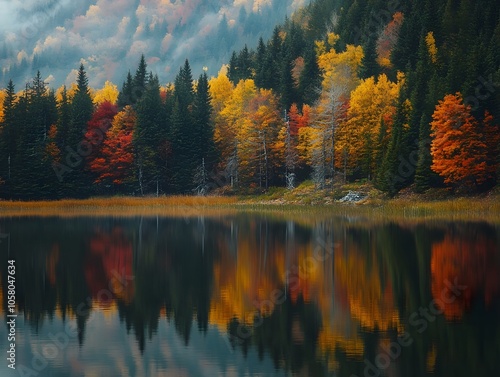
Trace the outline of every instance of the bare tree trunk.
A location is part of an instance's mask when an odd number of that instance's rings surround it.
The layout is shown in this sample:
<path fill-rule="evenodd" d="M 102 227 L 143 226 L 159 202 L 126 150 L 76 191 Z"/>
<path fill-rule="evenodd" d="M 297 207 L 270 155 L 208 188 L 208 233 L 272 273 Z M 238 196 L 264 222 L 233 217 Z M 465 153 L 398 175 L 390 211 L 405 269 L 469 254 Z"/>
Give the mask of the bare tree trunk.
<path fill-rule="evenodd" d="M 265 166 L 264 164 L 265 176 L 265 185 L 266 191 L 268 188 L 268 157 L 266 143 L 265 133 L 263 133 L 263 139 L 262 137 L 263 143 L 264 160 Z"/>

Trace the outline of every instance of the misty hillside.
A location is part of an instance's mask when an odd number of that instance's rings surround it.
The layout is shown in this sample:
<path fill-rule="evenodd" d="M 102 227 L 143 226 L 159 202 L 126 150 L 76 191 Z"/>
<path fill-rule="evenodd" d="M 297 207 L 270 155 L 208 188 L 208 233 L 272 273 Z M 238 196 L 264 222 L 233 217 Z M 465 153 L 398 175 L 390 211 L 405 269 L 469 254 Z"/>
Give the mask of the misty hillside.
<path fill-rule="evenodd" d="M 107 80 L 121 83 L 129 67 L 134 66 L 142 54 L 146 55 L 149 69 L 159 76 L 161 82 L 172 81 L 179 67 L 185 59 L 189 58 L 194 71 L 200 71 L 202 67 L 207 67 L 209 75 L 216 74 L 222 64 L 228 61 L 232 50 L 242 48 L 244 44 L 255 45 L 260 36 L 266 39 L 270 36 L 275 25 L 281 22 L 296 9 L 304 4 L 305 0 L 96 0 L 86 0 L 75 2 L 67 0 L 54 0 L 2 2 L 0 13 L 0 86 L 5 87 L 10 78 L 17 83 L 28 82 L 39 69 L 44 75 L 44 79 L 52 86 L 69 85 L 76 79 L 76 69 L 82 61 L 86 65 L 92 86 L 100 86 Z"/>

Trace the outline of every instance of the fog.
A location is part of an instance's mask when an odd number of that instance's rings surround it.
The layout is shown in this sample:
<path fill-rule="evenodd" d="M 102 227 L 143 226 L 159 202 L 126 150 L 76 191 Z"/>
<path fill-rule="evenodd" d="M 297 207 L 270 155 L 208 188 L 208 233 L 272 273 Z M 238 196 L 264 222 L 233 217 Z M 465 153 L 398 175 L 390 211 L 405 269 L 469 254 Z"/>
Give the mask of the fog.
<path fill-rule="evenodd" d="M 162 83 L 171 82 L 186 58 L 190 61 L 194 77 L 201 73 L 202 67 L 208 67 L 208 75 L 216 75 L 222 64 L 228 62 L 231 52 L 242 47 L 245 43 L 254 48 L 260 36 L 266 38 L 270 36 L 275 25 L 281 22 L 307 0 L 85 0 L 74 2 L 67 0 L 8 0 L 0 0 L 0 85 L 5 87 L 7 80 L 12 79 L 19 90 L 39 69 L 52 87 L 74 83 L 76 71 L 81 62 L 85 65 L 91 86 L 99 87 L 108 79 L 121 86 L 129 69 L 134 71 L 142 53 L 146 56 L 149 69 L 158 75 Z"/>

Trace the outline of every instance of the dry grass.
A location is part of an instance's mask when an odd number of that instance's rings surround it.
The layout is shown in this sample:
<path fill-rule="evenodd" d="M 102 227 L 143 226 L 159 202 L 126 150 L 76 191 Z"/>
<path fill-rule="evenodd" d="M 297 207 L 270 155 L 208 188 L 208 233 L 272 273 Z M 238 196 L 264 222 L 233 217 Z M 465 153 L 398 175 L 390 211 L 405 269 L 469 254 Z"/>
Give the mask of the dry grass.
<path fill-rule="evenodd" d="M 132 197 L 120 197 L 79 199 L 67 199 L 55 201 L 0 201 L 0 216 L 6 217 L 13 216 L 123 216 L 154 215 L 193 216 L 201 214 L 216 213 L 237 202 L 237 198 L 231 197 L 206 197 L 184 196 L 171 196 L 167 197 L 148 197 L 144 198 Z"/>
<path fill-rule="evenodd" d="M 244 212 L 267 214 L 277 218 L 297 219 L 308 217 L 316 219 L 338 216 L 359 216 L 376 221 L 409 220 L 413 222 L 436 220 L 461 221 L 485 221 L 500 224 L 500 195 L 478 198 L 461 198 L 429 201 L 412 198 L 402 198 L 390 200 L 378 198 L 369 199 L 357 204 L 345 204 L 327 201 L 332 204 L 325 204 L 323 200 L 313 201 L 305 200 L 301 203 L 287 200 L 286 196 L 277 195 L 276 199 L 262 201 L 249 197 L 242 198 L 217 196 L 205 197 L 181 196 L 136 198 L 131 197 L 94 198 L 82 200 L 40 201 L 29 202 L 0 201 L 0 217 L 37 216 L 65 217 L 86 216 L 114 216 L 118 217 L 137 216 L 168 216 L 177 217 L 220 216 Z"/>

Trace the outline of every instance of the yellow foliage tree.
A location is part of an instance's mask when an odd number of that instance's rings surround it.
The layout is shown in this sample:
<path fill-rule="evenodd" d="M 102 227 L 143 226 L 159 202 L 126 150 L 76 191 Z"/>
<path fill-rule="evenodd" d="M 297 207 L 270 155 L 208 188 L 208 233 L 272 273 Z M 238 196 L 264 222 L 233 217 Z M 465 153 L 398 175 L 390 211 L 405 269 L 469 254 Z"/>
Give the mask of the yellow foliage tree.
<path fill-rule="evenodd" d="M 313 178 L 318 187 L 323 187 L 327 176 L 333 178 L 335 167 L 335 134 L 344 113 L 345 104 L 350 92 L 356 88 L 359 83 L 358 73 L 364 54 L 361 46 L 347 45 L 346 50 L 342 52 L 336 52 L 334 46 L 339 37 L 333 33 L 328 33 L 327 42 L 316 42 L 316 51 L 318 55 L 318 65 L 323 70 L 322 91 L 318 103 L 313 111 L 312 129 L 308 134 L 311 138 L 311 160 L 313 167 Z"/>
<path fill-rule="evenodd" d="M 113 104 L 116 104 L 118 98 L 119 92 L 118 87 L 110 81 L 106 81 L 103 87 L 95 92 L 93 100 L 94 104 L 98 105 L 106 101 L 107 101 Z"/>
<path fill-rule="evenodd" d="M 436 42 L 432 31 L 431 31 L 429 32 L 428 32 L 425 38 L 426 43 L 431 61 L 436 64 L 437 58 L 437 53 L 438 51 L 436 46 Z"/>
<path fill-rule="evenodd" d="M 4 121 L 3 120 L 3 116 L 4 114 L 3 109 L 3 105 L 5 97 L 5 90 L 0 90 L 0 122 Z"/>
<path fill-rule="evenodd" d="M 380 147 L 377 143 L 380 135 L 382 120 L 389 118 L 391 119 L 396 109 L 396 103 L 399 93 L 400 88 L 404 80 L 403 76 L 399 74 L 397 83 L 391 82 L 385 74 L 381 74 L 376 81 L 374 76 L 361 81 L 360 85 L 351 92 L 349 108 L 347 111 L 347 120 L 340 125 L 339 133 L 343 136 L 336 145 L 337 153 L 347 153 L 347 165 L 350 167 L 362 167 L 367 171 L 369 179 L 372 177 L 376 167 L 376 157 Z M 389 127 L 385 132 L 390 133 Z"/>
<path fill-rule="evenodd" d="M 279 156 L 282 155 L 278 138 L 279 130 L 283 123 L 279 115 L 277 99 L 271 90 L 260 89 L 244 108 L 244 116 L 237 122 L 239 126 L 237 135 L 238 147 L 238 159 L 240 162 L 241 179 L 249 183 L 253 183 L 259 187 L 267 189 L 269 185 L 269 180 L 272 172 L 271 169 L 282 165 Z"/>
<path fill-rule="evenodd" d="M 347 45 L 346 50 L 340 53 L 335 50 L 333 46 L 339 37 L 333 33 L 329 33 L 328 38 L 328 44 L 330 47 L 328 50 L 324 42 L 316 42 L 316 51 L 318 55 L 318 64 L 323 73 L 323 89 L 327 89 L 339 85 L 346 88 L 346 92 L 350 92 L 359 84 L 358 71 L 364 55 L 362 47 L 360 46 Z"/>
<path fill-rule="evenodd" d="M 213 110 L 215 114 L 219 113 L 225 105 L 229 99 L 234 89 L 233 85 L 225 73 L 219 73 L 218 77 L 212 77 L 209 81 L 209 90 L 211 97 L 211 102 Z"/>
<path fill-rule="evenodd" d="M 214 139 L 221 153 L 222 166 L 227 172 L 231 180 L 232 185 L 237 178 L 238 157 L 237 153 L 238 149 L 236 136 L 246 116 L 245 112 L 249 102 L 257 94 L 257 89 L 253 80 L 249 79 L 240 81 L 227 97 L 222 94 L 223 89 L 217 88 L 217 84 L 221 84 L 222 88 L 227 85 L 224 78 L 220 78 L 220 82 L 216 82 L 214 86 L 212 81 L 210 85 L 211 90 L 215 90 L 217 99 L 215 100 L 214 113 L 215 122 Z M 216 108 L 220 108 L 219 112 Z"/>

